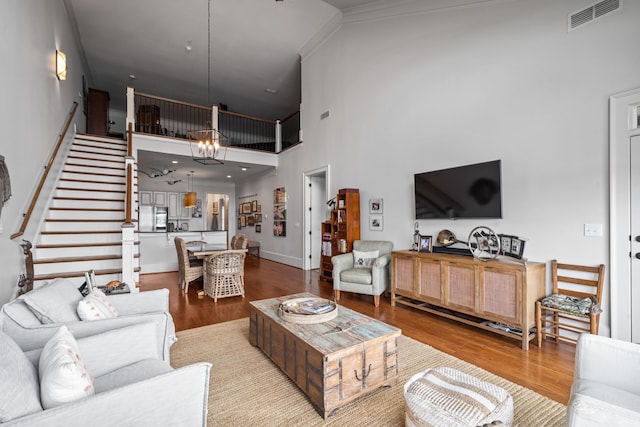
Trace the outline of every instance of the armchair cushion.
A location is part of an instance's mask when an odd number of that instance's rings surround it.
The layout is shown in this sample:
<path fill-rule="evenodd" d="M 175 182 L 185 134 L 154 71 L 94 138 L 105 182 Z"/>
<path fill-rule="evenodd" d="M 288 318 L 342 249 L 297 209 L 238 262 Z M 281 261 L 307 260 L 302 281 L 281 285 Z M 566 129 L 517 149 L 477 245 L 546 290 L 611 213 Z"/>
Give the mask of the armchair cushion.
<path fill-rule="evenodd" d="M 355 268 L 344 270 L 340 273 L 340 281 L 368 285 L 372 284 L 372 267 L 363 267 Z"/>
<path fill-rule="evenodd" d="M 18 346 L 10 337 L 0 331 L 0 378 L 3 384 L 0 388 L 0 424 L 32 413 L 43 411 L 39 397 L 40 396 L 38 373 L 35 367 Z"/>
<path fill-rule="evenodd" d="M 43 324 L 72 322 L 80 320 L 76 312 L 77 303 L 82 300 L 82 295 L 74 284 L 70 281 L 66 279 L 57 279 L 50 283 L 35 289 L 19 297 L 26 303 L 29 308 L 40 321 Z"/>
<path fill-rule="evenodd" d="M 379 251 L 370 251 L 366 252 L 355 250 L 353 250 L 354 265 L 352 266 L 355 268 L 370 268 L 378 257 L 379 255 Z"/>
<path fill-rule="evenodd" d="M 79 351 L 77 343 L 66 326 L 62 326 L 58 331 L 45 345 L 41 353 L 39 361 L 40 391 L 41 402 L 44 409 L 48 409 L 89 396 L 94 394 L 93 381 L 84 363 Z"/>

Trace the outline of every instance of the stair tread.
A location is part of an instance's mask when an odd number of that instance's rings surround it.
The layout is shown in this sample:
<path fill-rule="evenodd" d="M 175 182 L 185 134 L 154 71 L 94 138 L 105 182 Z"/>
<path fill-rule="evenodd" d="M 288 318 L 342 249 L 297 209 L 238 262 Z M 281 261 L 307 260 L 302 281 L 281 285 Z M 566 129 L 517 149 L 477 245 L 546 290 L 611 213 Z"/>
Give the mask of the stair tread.
<path fill-rule="evenodd" d="M 122 186 L 126 185 L 126 182 L 106 181 L 87 180 L 85 179 L 63 178 L 60 178 L 60 181 L 76 182 L 83 183 L 92 183 L 96 184 L 113 185 L 122 185 Z"/>
<path fill-rule="evenodd" d="M 124 212 L 124 208 L 102 208 L 82 207 L 50 207 L 47 209 L 52 210 L 56 210 L 61 211 L 65 210 L 70 211 L 80 211 L 103 212 Z"/>
<path fill-rule="evenodd" d="M 124 193 L 127 191 L 123 190 L 115 190 L 101 189 L 85 188 L 63 187 L 59 186 L 58 185 L 57 190 L 72 191 L 76 191 L 97 192 L 118 193 Z"/>
<path fill-rule="evenodd" d="M 41 231 L 42 236 L 43 235 L 66 234 L 68 235 L 87 234 L 120 234 L 123 232 L 120 230 L 82 230 L 80 231 Z M 138 233 L 138 230 L 134 230 L 134 233 Z"/>
<path fill-rule="evenodd" d="M 88 201 L 109 202 L 117 202 L 124 203 L 124 199 L 120 199 L 98 198 L 76 197 L 74 197 L 53 196 L 53 200 L 65 200 L 84 201 Z"/>
<path fill-rule="evenodd" d="M 116 242 L 96 243 L 80 243 L 58 244 L 40 244 L 36 245 L 36 249 L 52 249 L 64 248 L 87 247 L 91 247 L 114 246 L 122 246 L 121 240 Z M 133 245 L 138 245 L 141 243 L 137 240 Z"/>
<path fill-rule="evenodd" d="M 96 261 L 105 260 L 122 259 L 121 253 L 116 255 L 100 255 L 80 257 L 65 257 L 51 258 L 37 259 L 33 260 L 34 265 L 41 264 L 47 264 L 69 262 L 73 262 Z M 139 258 L 139 254 L 134 254 L 133 258 Z"/>
<path fill-rule="evenodd" d="M 113 144 L 118 145 L 127 145 L 127 142 L 119 138 L 115 138 L 106 136 L 99 136 L 94 137 L 94 135 L 90 134 L 79 134 L 74 138 L 80 140 L 97 142 Z"/>
<path fill-rule="evenodd" d="M 100 159 L 90 158 L 92 157 L 75 156 L 70 154 L 66 157 L 69 159 L 77 159 L 93 161 L 116 163 L 124 164 L 125 160 L 124 159 L 120 160 Z M 86 164 L 82 166 L 87 166 Z M 94 167 L 93 165 L 90 166 Z M 122 156 L 117 156 L 120 157 Z"/>
<path fill-rule="evenodd" d="M 117 169 L 123 172 L 122 174 L 114 174 L 95 172 L 91 172 L 77 171 L 64 169 L 62 173 L 71 174 L 87 175 L 106 176 L 111 177 L 124 178 L 126 177 L 126 173 L 124 173 L 124 169 L 119 168 Z"/>
<path fill-rule="evenodd" d="M 85 271 L 78 272 L 69 272 L 52 274 L 34 275 L 34 281 L 55 279 L 58 278 L 81 277 L 84 277 Z M 121 274 L 123 269 L 106 269 L 104 270 L 94 270 L 95 275 L 100 276 L 100 275 L 115 274 Z M 135 267 L 133 272 L 140 272 L 140 267 Z"/>
<path fill-rule="evenodd" d="M 121 148 L 111 147 L 106 147 L 100 146 L 81 143 L 77 142 L 73 142 L 72 146 L 75 147 L 84 147 L 91 148 L 99 150 L 109 150 L 113 151 L 124 152 L 126 153 L 126 146 Z M 93 141 L 98 143 L 101 141 Z"/>
<path fill-rule="evenodd" d="M 67 219 L 64 218 L 60 219 L 45 219 L 45 222 L 63 222 L 61 223 L 70 222 L 86 222 L 90 223 L 113 222 L 125 222 L 125 218 L 119 219 L 81 219 Z M 132 222 L 137 222 L 137 220 L 132 219 Z"/>
<path fill-rule="evenodd" d="M 107 169 L 116 170 L 124 172 L 124 168 L 122 167 L 103 166 L 101 165 L 91 165 L 79 163 L 67 162 L 66 161 L 65 166 L 67 166 L 88 167 L 92 169 Z M 92 171 L 87 173 L 96 173 Z M 123 163 L 125 162 L 120 162 Z M 79 172 L 82 173 L 84 172 Z"/>

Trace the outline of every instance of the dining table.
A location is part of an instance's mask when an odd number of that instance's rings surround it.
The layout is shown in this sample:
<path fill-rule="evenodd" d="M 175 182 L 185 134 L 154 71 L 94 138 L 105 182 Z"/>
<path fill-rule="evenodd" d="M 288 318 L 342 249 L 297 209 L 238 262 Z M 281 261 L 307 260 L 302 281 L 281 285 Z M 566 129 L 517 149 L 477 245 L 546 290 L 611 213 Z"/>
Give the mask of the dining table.
<path fill-rule="evenodd" d="M 199 259 L 203 259 L 210 255 L 221 252 L 227 250 L 227 245 L 223 243 L 199 243 L 195 244 L 187 244 L 186 247 L 189 254 L 194 256 Z"/>

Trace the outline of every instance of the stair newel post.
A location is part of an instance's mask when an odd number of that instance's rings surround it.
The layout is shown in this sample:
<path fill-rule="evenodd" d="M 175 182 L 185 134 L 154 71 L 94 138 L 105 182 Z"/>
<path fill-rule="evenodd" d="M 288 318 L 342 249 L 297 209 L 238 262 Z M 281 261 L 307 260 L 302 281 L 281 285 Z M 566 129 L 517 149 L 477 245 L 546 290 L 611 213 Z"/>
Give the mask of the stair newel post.
<path fill-rule="evenodd" d="M 121 228 L 122 232 L 122 282 L 129 284 L 132 291 L 136 288 L 134 272 L 135 267 L 134 262 L 135 226 L 132 220 L 133 190 L 133 168 L 134 158 L 128 154 L 125 159 L 127 186 L 125 205 L 125 214 L 126 218 Z M 131 123 L 129 126 L 129 148 L 131 145 Z"/>

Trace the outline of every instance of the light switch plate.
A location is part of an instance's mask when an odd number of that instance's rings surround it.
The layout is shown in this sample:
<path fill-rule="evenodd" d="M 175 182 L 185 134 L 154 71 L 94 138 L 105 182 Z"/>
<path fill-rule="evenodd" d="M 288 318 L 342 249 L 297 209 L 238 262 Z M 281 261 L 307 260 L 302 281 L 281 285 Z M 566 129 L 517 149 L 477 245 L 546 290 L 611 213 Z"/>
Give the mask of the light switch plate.
<path fill-rule="evenodd" d="M 584 224 L 584 236 L 590 237 L 597 236 L 602 236 L 603 234 L 603 229 L 602 224 Z"/>

